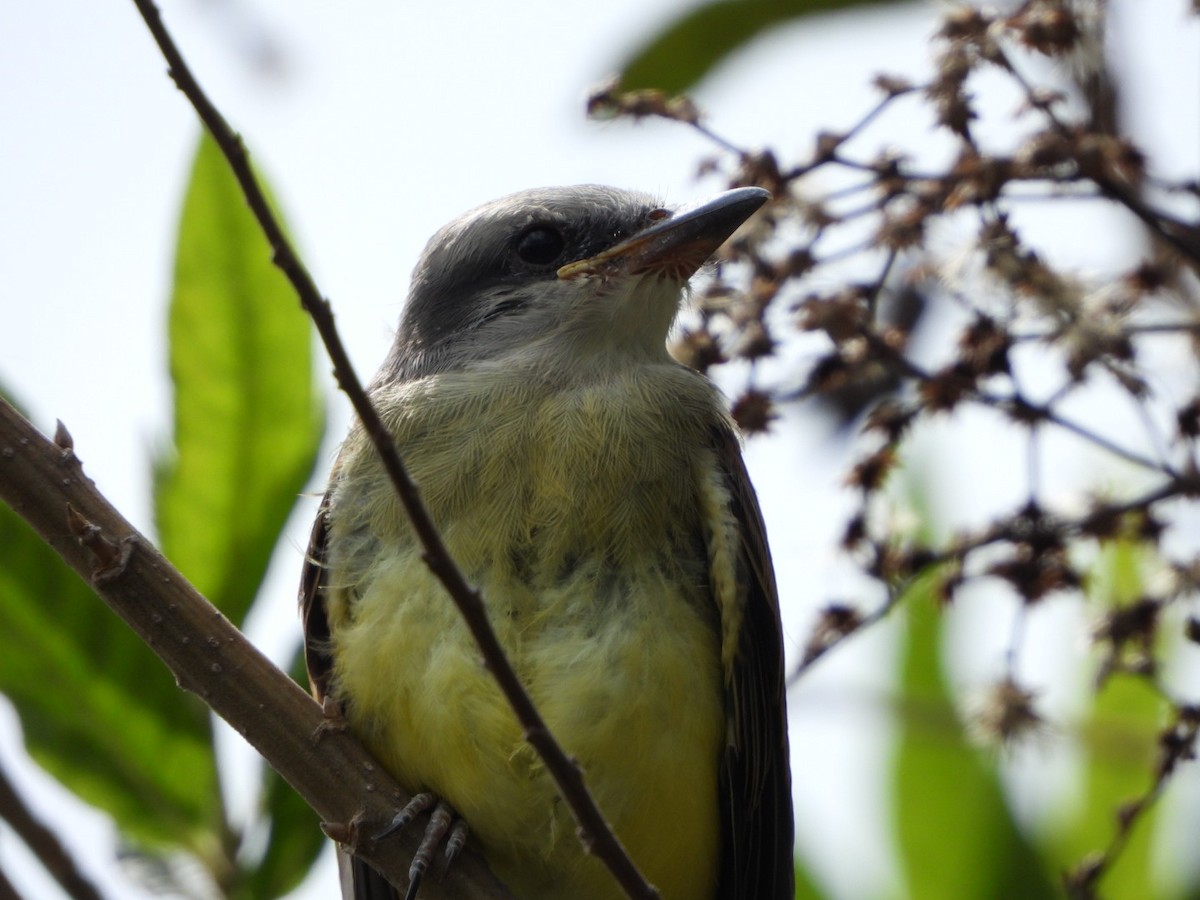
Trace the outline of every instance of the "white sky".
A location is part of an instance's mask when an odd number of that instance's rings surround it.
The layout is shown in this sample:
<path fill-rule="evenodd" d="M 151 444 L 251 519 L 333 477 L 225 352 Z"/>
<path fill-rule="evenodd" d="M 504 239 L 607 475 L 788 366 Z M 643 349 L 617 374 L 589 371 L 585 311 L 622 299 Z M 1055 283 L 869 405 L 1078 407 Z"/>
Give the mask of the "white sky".
<path fill-rule="evenodd" d="M 164 2 L 165 19 L 200 79 L 268 174 L 363 375 L 369 375 L 386 350 L 413 263 L 431 232 L 466 208 L 516 189 L 542 184 L 601 182 L 656 191 L 675 202 L 715 193 L 720 185 L 694 181 L 695 163 L 711 148 L 687 129 L 667 123 L 594 125 L 582 118 L 583 97 L 648 33 L 690 4 L 685 0 L 529 0 L 519 3 L 455 0 L 424 4 L 296 0 Z M 129 0 L 61 0 L 39 4 L 0 0 L 0 383 L 28 406 L 44 431 L 59 417 L 69 426 L 90 475 L 139 528 L 151 531 L 148 463 L 169 427 L 164 326 L 176 217 L 198 126 Z M 918 5 L 846 14 L 778 32 L 728 62 L 696 95 L 716 130 L 740 143 L 800 156 L 818 130 L 846 127 L 875 100 L 868 80 L 878 71 L 923 77 L 935 11 Z M 878 803 L 886 790 L 876 750 L 887 734 L 883 707 L 891 642 L 883 630 L 838 651 L 791 697 L 800 842 L 823 857 L 822 874 L 842 897 L 880 896 L 894 876 Z M 842 449 L 789 417 L 773 439 L 752 441 L 747 458 L 760 483 L 783 591 L 791 650 L 804 639 L 812 606 L 850 590 L 832 551 L 848 504 L 838 487 Z M 1122 0 L 1117 60 L 1134 88 L 1134 123 L 1148 144 L 1173 148 L 1160 162 L 1170 175 L 1195 167 L 1200 155 L 1200 73 L 1196 20 L 1184 17 L 1185 0 Z M 21 758 L 11 714 L 1 720 L 0 760 L 25 778 L 39 811 L 67 837 L 114 896 L 136 896 L 107 861 L 112 848 L 101 821 L 37 778 Z M 269 609 L 252 625 L 253 637 L 278 657 L 298 637 L 292 598 L 312 506 L 297 516 L 271 573 Z M 58 896 L 11 836 L 0 829 L 0 863 L 32 897 Z M 1109 257 L 1122 234 L 1095 233 L 1072 250 L 1085 265 Z M 271 37 L 279 64 L 266 73 L 253 63 L 256 34 Z M 330 440 L 347 427 L 345 402 L 331 393 Z M 888 133 L 915 144 L 923 123 L 899 121 Z M 333 876 L 327 870 L 298 896 L 329 896 Z"/>

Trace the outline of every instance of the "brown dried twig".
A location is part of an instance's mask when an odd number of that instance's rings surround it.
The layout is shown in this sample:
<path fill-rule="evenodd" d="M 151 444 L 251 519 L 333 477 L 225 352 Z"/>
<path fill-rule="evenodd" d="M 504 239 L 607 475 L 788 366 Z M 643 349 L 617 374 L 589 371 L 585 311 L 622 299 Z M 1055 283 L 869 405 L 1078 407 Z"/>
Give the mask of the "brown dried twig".
<path fill-rule="evenodd" d="M 1033 692 L 1020 685 L 1015 669 L 1027 617 L 1049 596 L 1084 596 L 1089 590 L 1086 558 L 1113 541 L 1151 548 L 1176 587 L 1113 605 L 1111 626 L 1092 635 L 1100 674 L 1155 679 L 1161 666 L 1153 637 L 1163 609 L 1200 599 L 1200 546 L 1178 523 L 1200 503 L 1200 278 L 1200 176 L 1171 180 L 1153 173 L 1147 155 L 1121 132 L 1114 73 L 1103 59 L 1103 15 L 1084 19 L 1077 4 L 1054 0 L 1026 0 L 1004 15 L 963 3 L 947 10 L 933 50 L 934 75 L 921 86 L 889 75 L 875 79 L 883 97 L 848 127 L 819 135 L 806 156 L 792 162 L 768 147 L 751 152 L 706 125 L 695 103 L 650 92 L 625 95 L 610 84 L 599 95 L 604 113 L 676 119 L 716 147 L 701 172 L 770 189 L 775 198 L 754 229 L 739 237 L 716 279 L 699 292 L 699 323 L 683 335 L 681 354 L 702 369 L 730 360 L 746 364 L 750 377 L 733 410 L 744 428 L 766 430 L 783 403 L 819 405 L 843 427 L 857 427 L 855 459 L 845 481 L 858 494 L 841 545 L 877 596 L 822 603 L 789 680 L 792 684 L 842 642 L 888 617 L 917 579 L 934 578 L 941 602 L 951 604 L 965 585 L 985 580 L 1003 585 L 1019 602 L 990 721 L 990 737 L 1009 742 L 1041 721 Z M 1026 490 L 986 525 L 936 538 L 902 531 L 881 515 L 895 503 L 885 490 L 914 431 L 978 409 L 1024 435 Z M 1069 271 L 1019 233 L 1014 205 L 1100 204 L 1132 214 L 1152 238 L 1140 262 L 1103 280 Z M 1182 762 L 1195 754 L 1196 697 L 1180 699 L 1155 682 L 1174 723 L 1160 734 L 1161 759 L 1147 794 L 1117 813 L 1120 827 L 1111 844 L 1078 870 L 1078 883 L 1089 890 L 1122 853 L 1125 838 Z M 1043 448 L 1047 436 L 1069 435 L 1130 472 L 1127 493 L 1066 505 L 1044 480 Z M 859 149 L 883 112 L 898 103 L 928 106 L 941 138 L 951 141 L 950 163 L 938 167 L 892 146 L 870 158 Z M 985 68 L 1006 75 L 1026 104 L 1018 115 L 989 130 L 972 81 Z M 1136 416 L 1134 427 L 1116 431 L 1105 413 L 1085 412 L 1071 402 L 1100 382 Z M 923 320 L 940 310 L 954 317 L 957 341 L 940 340 L 934 352 L 912 339 Z M 1051 88 L 1030 81 L 1020 68 L 1031 53 L 1056 62 L 1061 83 Z M 1174 340 L 1183 377 L 1167 379 L 1160 347 Z M 980 137 L 1002 130 L 1008 143 L 996 152 Z M 1189 640 L 1200 643 L 1200 617 L 1190 617 Z M 948 235 L 966 236 L 966 245 L 944 250 Z"/>
<path fill-rule="evenodd" d="M 198 83 L 164 25 L 153 0 L 133 0 L 169 66 L 169 75 L 187 98 L 222 151 L 272 249 L 274 263 L 283 271 L 312 319 L 331 360 L 337 382 L 351 402 L 386 471 L 424 549 L 423 559 L 442 584 L 462 615 L 488 667 L 521 724 L 526 739 L 540 756 L 576 821 L 584 848 L 603 862 L 629 897 L 655 899 L 657 891 L 645 880 L 607 822 L 586 785 L 582 771 L 557 743 L 510 664 L 488 619 L 482 597 L 465 579 L 450 555 L 403 464 L 390 435 L 358 379 L 336 329 L 329 303 L 322 295 L 274 215 L 252 169 L 244 145 Z"/>

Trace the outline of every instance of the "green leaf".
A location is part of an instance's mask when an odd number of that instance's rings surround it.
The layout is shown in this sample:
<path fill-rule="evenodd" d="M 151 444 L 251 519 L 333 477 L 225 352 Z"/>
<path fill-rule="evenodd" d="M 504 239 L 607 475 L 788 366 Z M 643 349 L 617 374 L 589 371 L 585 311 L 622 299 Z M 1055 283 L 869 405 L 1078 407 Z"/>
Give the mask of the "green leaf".
<path fill-rule="evenodd" d="M 1065 830 L 1058 851 L 1063 866 L 1075 867 L 1086 857 L 1107 848 L 1116 830 L 1118 810 L 1129 801 L 1144 794 L 1152 783 L 1163 701 L 1145 681 L 1126 676 L 1110 678 L 1098 695 L 1081 735 L 1084 754 L 1084 799 L 1070 827 Z M 1139 820 L 1127 843 L 1123 846 L 1115 865 L 1104 874 L 1100 889 L 1101 896 L 1150 898 L 1161 895 L 1152 889 L 1151 868 L 1151 847 L 1157 807 L 1146 812 Z"/>
<path fill-rule="evenodd" d="M 657 88 L 672 94 L 688 90 L 704 77 L 722 60 L 765 31 L 811 15 L 869 5 L 878 6 L 881 0 L 736 0 L 717 0 L 696 7 L 672 23 L 637 51 L 621 70 L 621 85 L 628 89 Z"/>
<path fill-rule="evenodd" d="M 218 794 L 210 744 L 210 721 L 205 707 L 178 688 L 168 670 L 140 640 L 13 511 L 0 504 L 0 631 L 5 637 L 0 659 L 0 690 L 11 700 L 22 722 L 26 746 L 32 757 L 71 791 L 113 816 L 121 830 L 134 839 L 159 849 L 176 843 L 198 848 L 217 817 Z"/>
<path fill-rule="evenodd" d="M 1083 757 L 1083 801 L 1055 843 L 1056 859 L 1063 868 L 1074 868 L 1086 857 L 1106 849 L 1116 832 L 1118 810 L 1129 801 L 1144 794 L 1152 783 L 1157 752 L 1157 734 L 1164 721 L 1165 702 L 1144 679 L 1118 674 L 1106 680 L 1082 726 L 1080 734 Z M 1139 600 L 1145 583 L 1142 574 L 1143 548 L 1132 542 L 1121 540 L 1106 543 L 1088 578 L 1088 597 L 1108 609 Z M 1102 896 L 1125 897 L 1160 897 L 1153 887 L 1151 873 L 1152 838 L 1157 816 L 1157 807 L 1146 812 L 1140 819 L 1112 868 L 1105 872 L 1098 888 Z"/>
<path fill-rule="evenodd" d="M 215 144 L 206 135 L 197 153 L 181 219 L 169 322 L 171 374 L 175 389 L 174 453 L 156 463 L 156 516 L 163 552 L 208 598 L 240 624 L 256 593 L 286 519 L 313 468 L 324 425 L 314 383 L 310 325 L 285 278 L 271 263 L 271 252 Z"/>
<path fill-rule="evenodd" d="M 254 866 L 243 870 L 235 897 L 247 900 L 264 900 L 285 895 L 294 889 L 306 876 L 326 842 L 318 816 L 273 769 L 264 768 L 262 812 L 269 827 L 269 840 L 265 854 Z M 288 670 L 293 679 L 306 686 L 307 676 L 302 653 L 298 649 Z"/>
<path fill-rule="evenodd" d="M 269 821 L 269 841 L 265 855 L 252 870 L 244 873 L 236 896 L 248 900 L 264 900 L 285 895 L 297 887 L 307 875 L 326 841 L 317 815 L 276 772 L 268 768 L 264 772 L 264 809 Z"/>
<path fill-rule="evenodd" d="M 942 623 L 935 597 L 936 574 L 929 574 L 915 583 L 903 605 L 908 614 L 901 683 L 904 691 L 899 740 L 895 758 L 895 798 L 899 843 L 910 896 L 929 900 L 1051 898 L 1059 895 L 1043 864 L 1015 824 L 1005 800 L 995 769 L 966 739 L 946 683 L 940 657 Z"/>
<path fill-rule="evenodd" d="M 824 900 L 825 894 L 820 890 L 812 876 L 804 865 L 797 859 L 794 864 L 795 882 L 794 900 Z"/>

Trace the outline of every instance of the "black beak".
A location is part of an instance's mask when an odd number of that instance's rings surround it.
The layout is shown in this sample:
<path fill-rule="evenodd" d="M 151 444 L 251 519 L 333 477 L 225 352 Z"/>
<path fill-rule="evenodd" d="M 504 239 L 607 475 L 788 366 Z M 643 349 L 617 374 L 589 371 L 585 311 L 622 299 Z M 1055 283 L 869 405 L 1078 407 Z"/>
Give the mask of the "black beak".
<path fill-rule="evenodd" d="M 695 206 L 681 210 L 594 256 L 562 266 L 557 272 L 557 278 L 565 280 L 594 275 L 629 275 L 653 273 L 682 282 L 687 281 L 712 255 L 731 234 L 770 198 L 770 192 L 756 187 L 746 187 L 729 191 Z"/>

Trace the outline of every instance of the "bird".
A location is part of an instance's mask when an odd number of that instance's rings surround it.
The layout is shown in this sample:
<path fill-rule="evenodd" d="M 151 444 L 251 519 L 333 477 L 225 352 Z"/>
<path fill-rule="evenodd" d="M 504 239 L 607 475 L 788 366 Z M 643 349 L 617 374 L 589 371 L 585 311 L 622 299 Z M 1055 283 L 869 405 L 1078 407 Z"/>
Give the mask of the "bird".
<path fill-rule="evenodd" d="M 790 900 L 793 892 L 793 828 L 780 605 L 762 517 L 725 399 L 712 381 L 671 357 L 667 342 L 694 275 L 771 195 L 757 187 L 740 187 L 688 207 L 672 209 L 646 193 L 595 185 L 529 189 L 483 204 L 435 233 L 415 267 L 394 342 L 368 390 L 457 566 L 479 591 L 507 656 L 561 747 L 578 763 L 598 806 L 637 866 L 665 900 Z M 336 457 L 304 564 L 300 596 L 309 678 L 318 699 L 333 701 L 350 729 L 405 789 L 440 799 L 461 818 L 494 873 L 522 900 L 599 900 L 624 896 L 610 874 L 581 846 L 571 814 L 485 666 L 455 606 L 422 560 L 422 549 L 361 426 L 354 425 Z M 352 858 L 343 877 L 344 898 L 398 897 L 369 865 Z"/>

